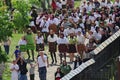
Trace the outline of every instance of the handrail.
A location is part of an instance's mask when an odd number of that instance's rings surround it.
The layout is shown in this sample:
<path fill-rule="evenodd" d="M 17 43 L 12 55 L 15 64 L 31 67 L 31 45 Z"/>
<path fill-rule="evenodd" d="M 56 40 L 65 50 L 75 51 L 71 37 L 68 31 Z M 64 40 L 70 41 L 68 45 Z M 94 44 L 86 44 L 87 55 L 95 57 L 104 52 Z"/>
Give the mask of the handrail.
<path fill-rule="evenodd" d="M 83 63 L 77 68 L 74 70 L 73 70 L 62 78 L 59 80 L 69 80 L 75 76 L 76 75 L 80 73 L 88 67 L 92 65 L 96 62 L 94 58 L 91 59 Z M 106 40 L 102 43 L 96 48 L 91 52 L 90 53 L 96 56 L 97 55 L 104 49 L 108 46 L 119 37 L 120 37 L 120 30 L 118 30 L 118 31 Z"/>

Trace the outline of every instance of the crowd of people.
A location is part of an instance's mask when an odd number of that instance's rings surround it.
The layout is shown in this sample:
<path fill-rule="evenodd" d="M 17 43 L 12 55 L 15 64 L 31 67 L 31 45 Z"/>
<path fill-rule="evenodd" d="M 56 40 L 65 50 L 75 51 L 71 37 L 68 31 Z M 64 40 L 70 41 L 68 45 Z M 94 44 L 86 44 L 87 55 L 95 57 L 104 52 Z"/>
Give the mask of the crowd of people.
<path fill-rule="evenodd" d="M 60 62 L 60 66 L 55 73 L 55 80 L 61 80 L 59 79 L 68 73 L 73 69 L 77 68 L 83 62 L 86 57 L 83 55 L 85 55 L 89 56 L 86 58 L 90 58 L 89 53 L 90 52 L 95 49 L 98 45 L 104 41 L 117 31 L 120 27 L 120 2 L 119 0 L 115 0 L 115 2 L 113 2 L 109 0 L 100 0 L 102 1 L 94 0 L 85 1 L 79 6 L 81 7 L 74 8 L 74 3 L 73 5 L 74 0 L 69 0 L 72 1 L 66 0 L 52 0 L 52 5 L 51 3 L 52 8 L 52 12 L 47 11 L 43 11 L 38 14 L 37 13 L 35 8 L 32 8 L 30 14 L 32 17 L 31 22 L 27 31 L 25 35 L 21 38 L 15 51 L 16 58 L 17 59 L 13 61 L 13 63 L 11 67 L 12 75 L 12 79 L 10 80 L 27 80 L 27 76 L 26 75 L 28 71 L 27 68 L 27 64 L 24 60 L 24 54 L 27 53 L 28 55 L 28 61 L 30 58 L 30 50 L 32 54 L 32 60 L 35 61 L 34 55 L 35 53 L 35 48 L 38 53 L 37 59 L 36 61 L 38 64 L 38 69 L 40 80 L 46 80 L 46 74 L 47 70 L 46 69 L 48 65 L 49 67 L 49 60 L 47 56 L 48 53 L 44 54 L 45 48 L 45 46 L 48 46 L 48 51 L 50 54 L 52 60 L 50 64 L 54 64 L 58 63 L 58 57 L 57 59 L 56 54 L 57 50 L 59 52 Z M 34 80 L 34 69 L 36 65 L 31 64 L 30 73 L 30 80 Z M 73 68 L 72 68 L 67 64 L 66 55 L 69 54 L 70 62 L 74 64 Z M 80 55 L 76 57 L 76 60 L 74 60 L 75 56 L 75 54 Z M 34 33 L 35 35 L 36 33 L 35 38 L 34 37 Z M 88 42 L 85 41 L 88 40 Z M 8 50 L 7 53 L 9 53 Z M 19 75 L 16 74 L 19 73 Z M 6 42 L 5 45 L 6 47 Z"/>

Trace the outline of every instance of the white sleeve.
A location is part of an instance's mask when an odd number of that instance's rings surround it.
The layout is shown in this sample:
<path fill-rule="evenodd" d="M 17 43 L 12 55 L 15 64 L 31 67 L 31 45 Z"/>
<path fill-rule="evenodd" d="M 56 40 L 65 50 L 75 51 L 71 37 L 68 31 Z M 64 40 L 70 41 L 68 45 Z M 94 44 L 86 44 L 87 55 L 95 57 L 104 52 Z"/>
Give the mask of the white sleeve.
<path fill-rule="evenodd" d="M 50 34 L 47 39 L 49 43 L 50 39 Z"/>
<path fill-rule="evenodd" d="M 67 37 L 66 40 L 66 44 L 69 44 L 69 41 Z"/>
<path fill-rule="evenodd" d="M 57 40 L 57 44 L 59 44 L 59 37 Z"/>
<path fill-rule="evenodd" d="M 19 67 L 16 63 L 15 68 L 17 70 L 19 70 Z"/>

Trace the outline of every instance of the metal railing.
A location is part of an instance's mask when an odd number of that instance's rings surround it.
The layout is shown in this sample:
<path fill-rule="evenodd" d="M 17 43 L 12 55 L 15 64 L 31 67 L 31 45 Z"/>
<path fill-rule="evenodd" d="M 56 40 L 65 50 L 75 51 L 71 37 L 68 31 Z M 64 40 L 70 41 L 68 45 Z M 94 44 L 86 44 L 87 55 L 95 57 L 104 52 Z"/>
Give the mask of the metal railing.
<path fill-rule="evenodd" d="M 119 57 L 120 47 L 120 30 L 118 31 L 114 34 L 101 44 L 94 50 L 91 52 L 90 53 L 93 57 L 93 58 L 80 65 L 78 68 L 72 71 L 62 78 L 60 79 L 63 80 L 108 80 L 113 79 L 111 80 L 116 80 L 118 79 L 114 79 L 114 77 L 116 73 L 115 60 L 118 55 Z"/>

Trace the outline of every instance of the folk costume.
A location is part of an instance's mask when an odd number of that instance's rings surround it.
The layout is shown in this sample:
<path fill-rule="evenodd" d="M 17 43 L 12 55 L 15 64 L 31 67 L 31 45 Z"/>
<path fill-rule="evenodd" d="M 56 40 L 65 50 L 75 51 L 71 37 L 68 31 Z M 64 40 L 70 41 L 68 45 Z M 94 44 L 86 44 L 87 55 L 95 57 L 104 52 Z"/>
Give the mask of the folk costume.
<path fill-rule="evenodd" d="M 60 34 L 60 36 L 57 41 L 59 53 L 60 53 L 60 63 L 62 63 L 62 58 L 63 56 L 66 61 L 66 56 L 67 48 L 68 40 L 65 36 L 64 38 L 64 34 Z"/>
<path fill-rule="evenodd" d="M 29 50 L 31 50 L 32 56 L 33 61 L 34 59 L 34 48 L 35 50 L 34 40 L 31 30 L 32 29 L 28 29 L 27 34 L 25 37 L 25 38 L 27 42 L 26 49 L 27 49 L 28 59 L 30 59 L 30 55 Z"/>
<path fill-rule="evenodd" d="M 52 59 L 52 63 L 53 65 L 55 59 L 55 63 L 57 63 L 56 54 L 55 53 L 57 50 L 57 42 L 56 44 L 57 39 L 57 35 L 55 34 L 50 34 L 48 37 L 49 49 L 50 54 Z M 54 54 L 54 58 L 53 56 Z"/>
<path fill-rule="evenodd" d="M 44 49 L 44 39 L 41 33 L 39 31 L 38 34 L 35 39 L 36 43 L 36 51 L 43 51 Z"/>
<path fill-rule="evenodd" d="M 85 38 L 82 34 L 78 34 L 80 35 L 77 35 L 77 51 L 80 55 L 82 60 L 83 56 L 83 52 L 84 53 L 86 49 L 85 48 L 84 41 L 85 43 Z"/>
<path fill-rule="evenodd" d="M 73 34 L 72 32 L 69 37 L 68 35 L 68 42 L 69 40 L 68 48 L 68 52 L 70 56 L 70 62 L 73 62 L 74 60 L 74 53 L 76 53 L 76 45 L 75 47 L 77 40 L 76 38 Z"/>
<path fill-rule="evenodd" d="M 19 40 L 18 44 L 20 48 L 21 53 L 22 52 L 26 52 L 26 47 L 27 41 L 26 43 L 25 37 L 21 37 L 23 38 Z"/>

